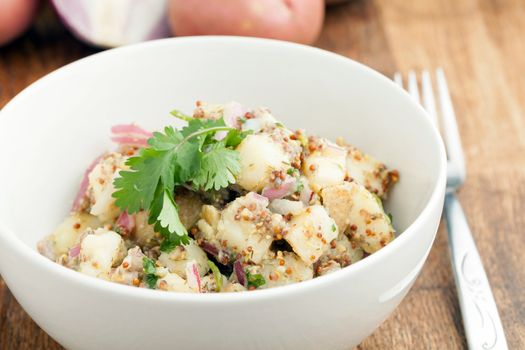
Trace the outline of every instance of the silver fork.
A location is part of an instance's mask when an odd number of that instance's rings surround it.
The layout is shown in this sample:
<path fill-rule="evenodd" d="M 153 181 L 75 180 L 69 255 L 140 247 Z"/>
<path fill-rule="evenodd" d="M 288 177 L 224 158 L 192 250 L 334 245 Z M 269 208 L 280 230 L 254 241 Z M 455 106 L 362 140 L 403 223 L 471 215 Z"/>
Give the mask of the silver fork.
<path fill-rule="evenodd" d="M 418 76 L 413 70 L 408 73 L 406 89 L 415 101 L 422 104 L 435 126 L 442 129 L 448 157 L 447 182 L 447 192 L 444 205 L 449 240 L 450 254 L 464 327 L 469 349 L 508 349 L 502 325 L 491 289 L 472 235 L 460 203 L 455 193 L 466 179 L 466 173 L 463 152 L 455 115 L 443 70 L 439 67 L 435 73 L 435 81 L 438 91 L 440 123 L 438 117 L 432 84 L 431 74 L 427 70 L 422 71 L 420 80 L 421 91 L 418 87 Z M 403 79 L 401 73 L 396 73 L 393 80 L 403 89 Z"/>

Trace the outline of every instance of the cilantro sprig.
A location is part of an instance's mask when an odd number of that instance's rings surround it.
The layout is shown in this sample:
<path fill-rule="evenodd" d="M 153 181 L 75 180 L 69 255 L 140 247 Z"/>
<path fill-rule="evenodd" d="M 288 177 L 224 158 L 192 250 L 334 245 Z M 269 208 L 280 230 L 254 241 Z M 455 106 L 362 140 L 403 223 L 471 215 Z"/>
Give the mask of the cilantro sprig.
<path fill-rule="evenodd" d="M 143 259 L 143 265 L 144 277 L 143 279 L 150 289 L 154 289 L 155 288 L 157 283 L 158 277 L 156 274 L 156 270 L 155 263 L 152 259 L 145 257 Z"/>
<path fill-rule="evenodd" d="M 266 281 L 264 277 L 260 274 L 252 274 L 248 271 L 246 271 L 247 286 L 250 287 L 258 288 L 263 285 L 266 284 Z"/>
<path fill-rule="evenodd" d="M 114 180 L 116 204 L 122 211 L 126 210 L 130 214 L 146 209 L 149 213 L 148 223 L 154 226 L 155 231 L 160 233 L 163 238 L 160 249 L 167 252 L 181 244 L 189 243 L 187 231 L 181 222 L 178 213 L 178 208 L 173 195 L 176 188 L 183 185 L 190 185 L 197 190 L 222 189 L 235 182 L 235 177 L 240 171 L 240 162 L 238 153 L 235 148 L 247 134 L 225 124 L 223 119 L 214 120 L 194 119 L 175 111 L 173 115 L 188 122 L 184 128 L 177 130 L 170 126 L 165 127 L 163 132 L 154 132 L 148 143 L 149 147 L 141 149 L 137 156 L 129 158 L 126 163 L 131 169 L 120 172 L 120 176 Z M 219 132 L 227 134 L 221 139 L 217 136 Z"/>

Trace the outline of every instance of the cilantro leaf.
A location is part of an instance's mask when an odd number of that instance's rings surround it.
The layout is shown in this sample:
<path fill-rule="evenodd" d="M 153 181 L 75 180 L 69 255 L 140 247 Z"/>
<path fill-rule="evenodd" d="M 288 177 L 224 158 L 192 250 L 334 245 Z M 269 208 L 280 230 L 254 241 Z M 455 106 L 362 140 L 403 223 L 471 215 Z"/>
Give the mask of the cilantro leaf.
<path fill-rule="evenodd" d="M 156 268 L 155 263 L 152 259 L 145 257 L 143 259 L 143 266 L 144 276 L 143 281 L 147 284 L 149 288 L 153 289 L 157 286 L 156 285 L 158 278 L 156 274 Z"/>
<path fill-rule="evenodd" d="M 247 285 L 249 287 L 253 287 L 258 288 L 263 285 L 266 284 L 266 281 L 264 277 L 260 274 L 251 274 L 250 272 L 246 271 Z"/>
<path fill-rule="evenodd" d="M 235 183 L 235 177 L 240 171 L 240 161 L 238 152 L 234 150 L 222 147 L 221 143 L 217 143 L 210 146 L 208 150 L 204 154 L 202 158 L 200 172 L 193 180 L 193 185 L 197 188 L 202 188 L 206 191 L 213 189 L 218 190 L 226 187 L 230 184 Z"/>
<path fill-rule="evenodd" d="M 177 130 L 170 126 L 164 128 L 164 132 L 154 132 L 148 143 L 149 147 L 140 150 L 137 156 L 128 159 L 126 163 L 130 169 L 119 173 L 119 177 L 114 180 L 115 191 L 113 195 L 116 205 L 130 214 L 143 210 L 149 211 L 148 223 L 154 226 L 154 230 L 162 235 L 164 239 L 160 247 L 162 251 L 169 251 L 178 245 L 190 243 L 187 233 L 178 216 L 178 208 L 173 196 L 176 187 L 190 183 L 196 188 L 220 190 L 235 182 L 235 177 L 240 171 L 240 162 L 238 153 L 234 149 L 248 133 L 226 126 L 223 119 L 211 120 L 191 118 L 175 110 L 172 115 L 189 122 L 183 129 Z M 217 140 L 216 132 L 228 132 L 222 140 Z"/>

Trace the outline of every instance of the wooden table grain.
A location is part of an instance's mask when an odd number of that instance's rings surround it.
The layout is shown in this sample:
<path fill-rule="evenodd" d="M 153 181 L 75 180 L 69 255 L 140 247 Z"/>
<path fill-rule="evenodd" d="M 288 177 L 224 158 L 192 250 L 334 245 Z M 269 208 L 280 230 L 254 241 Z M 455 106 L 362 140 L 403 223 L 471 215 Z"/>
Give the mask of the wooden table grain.
<path fill-rule="evenodd" d="M 358 60 L 390 76 L 396 71 L 406 72 L 411 69 L 443 67 L 447 73 L 466 153 L 468 177 L 460 195 L 497 301 L 511 349 L 525 349 L 525 242 L 524 238 L 525 210 L 525 0 L 355 0 L 347 4 L 329 9 L 324 29 L 317 46 Z M 435 243 L 420 276 L 411 291 L 399 307 L 358 349 L 463 349 L 466 345 L 449 259 L 446 233 L 442 224 Z M 97 51 L 78 42 L 60 26 L 48 8 L 43 12 L 34 28 L 23 37 L 7 47 L 0 48 L 0 108 L 30 83 L 56 68 Z M 62 349 L 59 345 L 43 332 L 22 309 L 0 278 L 0 349 Z"/>

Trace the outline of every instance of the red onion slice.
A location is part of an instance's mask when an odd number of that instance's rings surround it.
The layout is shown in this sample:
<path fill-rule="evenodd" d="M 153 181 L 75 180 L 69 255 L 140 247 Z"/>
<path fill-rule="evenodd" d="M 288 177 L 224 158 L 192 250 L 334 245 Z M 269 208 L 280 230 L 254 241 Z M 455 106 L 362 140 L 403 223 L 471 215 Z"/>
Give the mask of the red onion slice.
<path fill-rule="evenodd" d="M 296 179 L 292 177 L 286 177 L 282 184 L 277 188 L 270 186 L 263 188 L 262 195 L 270 200 L 279 199 L 291 194 L 295 191 L 296 187 Z"/>
<path fill-rule="evenodd" d="M 69 250 L 68 254 L 70 258 L 74 258 L 78 256 L 80 254 L 81 246 L 82 245 L 78 244 L 69 249 Z"/>
<path fill-rule="evenodd" d="M 197 265 L 195 261 L 192 261 L 187 263 L 185 268 L 187 281 L 189 286 L 193 289 L 197 289 L 200 294 L 201 290 L 201 281 Z"/>
<path fill-rule="evenodd" d="M 130 234 L 133 230 L 135 226 L 135 221 L 133 216 L 129 215 L 127 211 L 123 211 L 118 218 L 116 222 L 116 226 L 118 226 L 123 232 L 121 234 L 125 236 Z"/>
<path fill-rule="evenodd" d="M 146 147 L 148 146 L 147 139 L 128 136 L 112 136 L 111 139 L 112 141 L 121 145 L 128 145 L 140 147 Z"/>
<path fill-rule="evenodd" d="M 89 175 L 91 172 L 99 162 L 102 157 L 103 156 L 98 156 L 98 157 L 94 159 L 87 169 L 85 171 L 78 191 L 72 206 L 71 211 L 78 211 L 80 208 L 81 203 L 83 199 L 86 194 L 89 184 Z"/>
<path fill-rule="evenodd" d="M 150 132 L 134 124 L 118 124 L 120 125 L 116 125 L 111 128 L 111 132 L 114 134 L 124 134 L 128 135 L 132 134 L 145 136 L 145 137 L 149 138 L 153 136 L 154 135 Z"/>
<path fill-rule="evenodd" d="M 234 271 L 236 275 L 238 282 L 242 285 L 246 287 L 247 286 L 246 279 L 246 274 L 243 268 L 242 263 L 240 260 L 236 260 L 233 265 Z"/>

